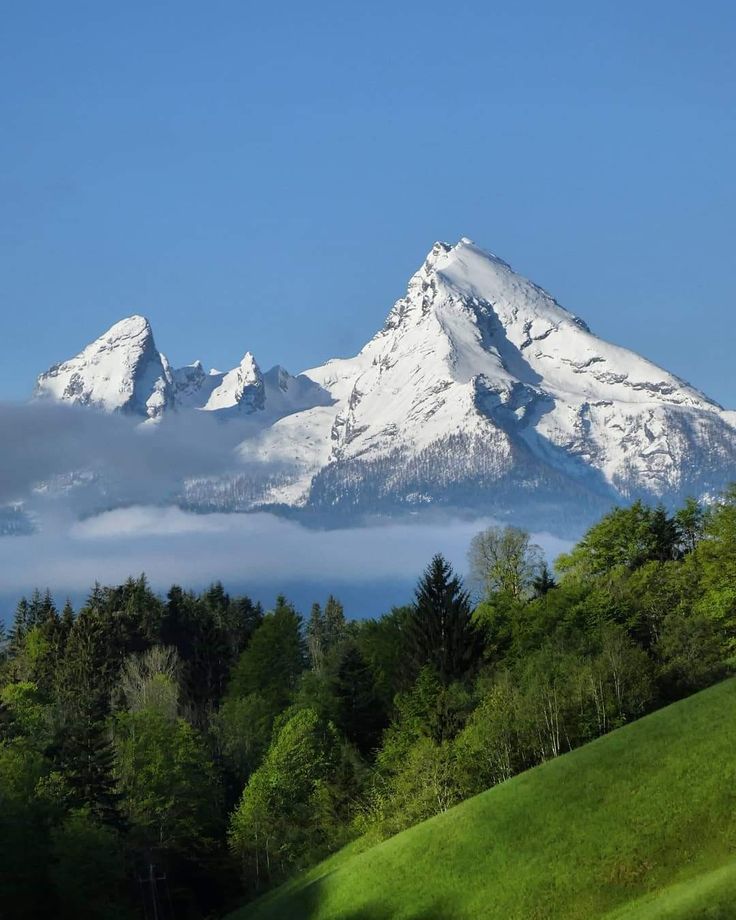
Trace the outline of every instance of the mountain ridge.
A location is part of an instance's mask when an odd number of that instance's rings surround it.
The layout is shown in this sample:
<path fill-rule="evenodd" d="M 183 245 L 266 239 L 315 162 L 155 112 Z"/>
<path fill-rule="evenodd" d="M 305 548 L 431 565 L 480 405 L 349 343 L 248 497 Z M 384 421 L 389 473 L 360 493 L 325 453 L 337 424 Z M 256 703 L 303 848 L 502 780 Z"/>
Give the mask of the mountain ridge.
<path fill-rule="evenodd" d="M 594 504 L 641 495 L 666 500 L 718 491 L 732 478 L 736 467 L 736 416 L 680 378 L 630 350 L 601 339 L 542 288 L 515 272 L 507 262 L 463 237 L 456 245 L 436 242 L 381 327 L 355 357 L 331 359 L 294 377 L 278 365 L 264 374 L 249 351 L 236 369 L 206 374 L 200 362 L 174 370 L 156 349 L 149 323 L 141 316 L 122 321 L 76 356 L 40 375 L 36 395 L 137 414 L 154 423 L 172 411 L 207 410 L 222 418 L 247 417 L 256 427 L 236 452 L 243 465 L 278 468 L 279 476 L 261 474 L 260 483 L 249 481 L 242 502 L 228 498 L 233 510 L 277 506 L 331 510 L 409 509 L 444 503 L 504 513 L 517 501 L 555 502 L 555 492 L 573 503 L 575 493 Z M 196 506 L 210 487 L 202 480 L 187 487 L 186 498 Z"/>

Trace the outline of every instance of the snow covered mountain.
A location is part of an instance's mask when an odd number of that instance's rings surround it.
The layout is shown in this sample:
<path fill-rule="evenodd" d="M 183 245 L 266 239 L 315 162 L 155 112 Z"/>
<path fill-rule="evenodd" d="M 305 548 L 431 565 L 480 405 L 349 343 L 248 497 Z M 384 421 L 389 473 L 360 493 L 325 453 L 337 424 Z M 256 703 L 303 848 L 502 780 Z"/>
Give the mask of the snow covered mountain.
<path fill-rule="evenodd" d="M 53 367 L 38 377 L 35 398 L 48 398 L 97 408 L 107 412 L 120 411 L 155 421 L 172 411 L 195 409 L 212 412 L 223 418 L 253 416 L 263 423 L 271 422 L 287 413 L 307 408 L 329 400 L 329 396 L 309 378 L 295 378 L 278 365 L 264 375 L 250 352 L 246 353 L 239 366 L 227 372 L 212 370 L 207 374 L 199 360 L 182 368 L 172 369 L 164 354 L 157 350 L 149 321 L 141 316 L 132 316 L 117 323 L 75 357 Z"/>
<path fill-rule="evenodd" d="M 171 373 L 165 358 L 157 351 L 150 325 L 144 317 L 132 316 L 117 323 L 102 336 L 88 346 L 76 357 L 54 366 L 38 378 L 35 395 L 99 408 L 108 411 L 127 411 L 150 418 L 158 418 L 172 402 Z"/>
<path fill-rule="evenodd" d="M 256 483 L 251 472 L 228 484 L 200 481 L 187 487 L 191 503 L 240 508 L 282 506 L 321 510 L 366 512 L 438 505 L 503 515 L 526 505 L 555 514 L 594 515 L 617 498 L 641 495 L 669 500 L 718 490 L 736 476 L 736 417 L 690 385 L 627 349 L 604 342 L 539 287 L 515 273 L 508 264 L 464 239 L 453 246 L 437 242 L 380 330 L 355 358 L 332 360 L 295 378 L 278 367 L 263 375 L 249 353 L 233 371 L 205 373 L 200 363 L 174 371 L 156 350 L 148 323 L 138 316 L 122 322 L 76 357 L 39 377 L 38 393 L 158 419 L 164 412 L 196 409 L 261 418 L 258 434 L 245 440 L 238 451 L 246 466 L 268 471 Z"/>

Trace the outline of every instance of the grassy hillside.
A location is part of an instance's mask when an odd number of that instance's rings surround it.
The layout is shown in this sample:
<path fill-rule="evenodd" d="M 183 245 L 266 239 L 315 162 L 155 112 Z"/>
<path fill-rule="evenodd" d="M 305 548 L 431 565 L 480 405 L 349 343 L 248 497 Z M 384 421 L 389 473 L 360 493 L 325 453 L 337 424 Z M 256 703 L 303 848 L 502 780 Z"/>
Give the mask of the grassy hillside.
<path fill-rule="evenodd" d="M 731 680 L 654 714 L 552 762 L 540 766 L 482 794 L 441 815 L 363 852 L 355 845 L 232 916 L 238 920 L 317 918 L 324 920 L 385 920 L 389 918 L 535 920 L 546 918 L 604 918 L 608 920 L 725 920 L 736 916 L 736 681 Z"/>

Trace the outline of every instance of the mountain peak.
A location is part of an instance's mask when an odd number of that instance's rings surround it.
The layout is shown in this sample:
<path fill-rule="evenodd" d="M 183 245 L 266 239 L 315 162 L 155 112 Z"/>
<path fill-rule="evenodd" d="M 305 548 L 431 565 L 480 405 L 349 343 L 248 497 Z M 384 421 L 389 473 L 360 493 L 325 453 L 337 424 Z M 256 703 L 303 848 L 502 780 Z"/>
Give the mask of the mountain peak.
<path fill-rule="evenodd" d="M 509 264 L 493 252 L 479 247 L 471 238 L 464 236 L 454 243 L 439 241 L 435 242 L 426 257 L 420 272 L 424 271 L 441 270 L 448 265 L 453 263 L 460 259 L 475 259 L 488 262 L 504 268 L 508 270 L 512 270 Z"/>
<path fill-rule="evenodd" d="M 35 395 L 39 397 L 49 397 L 81 405 L 88 405 L 108 411 L 122 411 L 142 415 L 148 418 L 158 418 L 169 404 L 171 395 L 171 377 L 167 362 L 156 349 L 150 324 L 144 316 L 132 315 L 116 323 L 75 357 L 54 366 L 38 378 Z"/>
<path fill-rule="evenodd" d="M 122 319 L 114 324 L 104 333 L 88 347 L 91 348 L 104 341 L 116 341 L 120 339 L 144 339 L 153 338 L 153 331 L 150 322 L 145 316 L 134 314 L 130 316 Z"/>
<path fill-rule="evenodd" d="M 250 351 L 246 351 L 239 365 L 239 367 L 245 375 L 250 375 L 255 378 L 260 373 L 260 369 L 253 355 Z"/>
<path fill-rule="evenodd" d="M 678 378 L 631 351 L 601 340 L 536 284 L 514 271 L 505 261 L 463 236 L 456 243 L 435 242 L 382 328 L 355 357 L 333 360 L 294 378 L 277 365 L 264 375 L 249 350 L 233 370 L 206 373 L 200 362 L 173 370 L 156 348 L 148 319 L 137 314 L 120 321 L 73 359 L 56 366 L 39 378 L 37 394 L 155 419 L 171 409 L 206 410 L 223 419 L 246 419 L 248 430 L 260 432 L 248 449 L 285 473 L 277 485 L 260 483 L 259 504 L 308 504 L 316 508 L 394 506 L 440 501 L 513 510 L 528 490 L 554 505 L 562 488 L 575 506 L 587 495 L 607 503 L 615 496 L 695 494 L 715 491 L 733 476 L 736 448 L 735 418 Z"/>
<path fill-rule="evenodd" d="M 131 315 L 120 320 L 111 327 L 111 329 L 120 328 L 125 328 L 137 331 L 151 331 L 151 325 L 147 317 L 140 314 L 131 314 Z"/>
<path fill-rule="evenodd" d="M 209 410 L 236 410 L 247 413 L 251 413 L 264 408 L 264 385 L 263 376 L 257 363 L 251 352 L 247 351 L 237 367 L 223 375 L 220 384 L 212 391 L 205 408 Z"/>
<path fill-rule="evenodd" d="M 510 286 L 518 286 L 519 282 L 541 291 L 513 272 L 509 264 L 494 254 L 478 247 L 467 237 L 462 237 L 458 242 L 451 244 L 441 241 L 435 242 L 418 271 L 410 279 L 405 296 L 395 303 L 379 336 L 415 322 L 420 322 L 433 311 L 433 306 L 446 300 L 446 294 L 454 292 L 455 297 L 468 301 L 493 303 L 497 299 L 504 299 Z"/>

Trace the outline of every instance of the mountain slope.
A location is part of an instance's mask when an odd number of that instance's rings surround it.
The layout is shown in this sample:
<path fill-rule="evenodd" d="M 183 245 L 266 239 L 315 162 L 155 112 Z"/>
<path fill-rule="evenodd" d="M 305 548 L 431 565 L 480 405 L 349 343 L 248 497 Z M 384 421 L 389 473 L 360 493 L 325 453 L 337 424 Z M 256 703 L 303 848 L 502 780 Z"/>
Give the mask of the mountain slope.
<path fill-rule="evenodd" d="M 142 316 L 132 316 L 117 323 L 75 357 L 53 367 L 38 378 L 35 395 L 98 408 L 107 411 L 126 411 L 149 418 L 158 418 L 172 402 L 171 372 L 166 361 L 156 348 L 150 323 Z"/>
<path fill-rule="evenodd" d="M 198 410 L 211 412 L 224 419 L 248 416 L 265 425 L 287 414 L 330 402 L 330 397 L 314 381 L 302 376 L 295 378 L 278 364 L 264 375 L 251 353 L 247 351 L 238 366 L 227 372 L 212 370 L 206 373 L 200 360 L 181 368 L 172 369 L 164 355 L 157 350 L 149 321 L 142 316 L 132 316 L 117 323 L 75 357 L 53 367 L 38 377 L 34 396 L 100 409 L 106 412 L 125 412 L 151 420 L 157 420 L 170 411 Z"/>
<path fill-rule="evenodd" d="M 444 500 L 453 492 L 461 504 L 464 490 L 473 502 L 503 494 L 509 470 L 514 469 L 513 492 L 581 491 L 611 498 L 616 494 L 665 496 L 720 488 L 736 468 L 736 435 L 729 416 L 717 404 L 675 376 L 630 351 L 597 339 L 583 322 L 558 305 L 545 291 L 515 273 L 506 263 L 464 239 L 454 246 L 437 243 L 409 284 L 407 295 L 395 304 L 382 330 L 353 359 L 337 360 L 304 372 L 329 392 L 335 402 L 331 412 L 310 413 L 320 432 L 303 484 L 305 502 L 324 505 L 380 503 L 383 493 L 392 501 L 413 505 Z M 282 421 L 270 442 L 284 446 L 300 437 L 307 420 L 301 417 Z"/>
<path fill-rule="evenodd" d="M 730 918 L 736 915 L 736 867 L 734 822 L 736 766 L 736 681 L 727 681 L 519 776 L 393 838 L 360 853 L 355 845 L 232 916 L 234 920 L 268 920 L 285 917 L 324 920 L 407 918 L 546 920 L 643 920 L 647 918 Z"/>
<path fill-rule="evenodd" d="M 633 352 L 601 340 L 541 288 L 514 272 L 507 263 L 464 238 L 454 245 L 437 242 L 376 335 L 352 358 L 334 359 L 295 378 L 278 366 L 263 374 L 250 352 L 234 370 L 205 372 L 200 362 L 174 370 L 155 348 L 149 324 L 139 316 L 123 321 L 77 356 L 39 377 L 38 394 L 156 419 L 172 411 L 208 411 L 225 420 L 247 418 L 252 425 L 237 454 L 244 470 L 228 483 L 200 481 L 186 498 L 195 505 L 233 510 L 283 506 L 328 514 L 390 512 L 440 505 L 478 513 L 523 516 L 526 508 L 538 527 L 566 516 L 590 521 L 617 500 L 640 496 L 674 502 L 690 494 L 715 494 L 736 477 L 736 416 L 685 382 Z"/>

